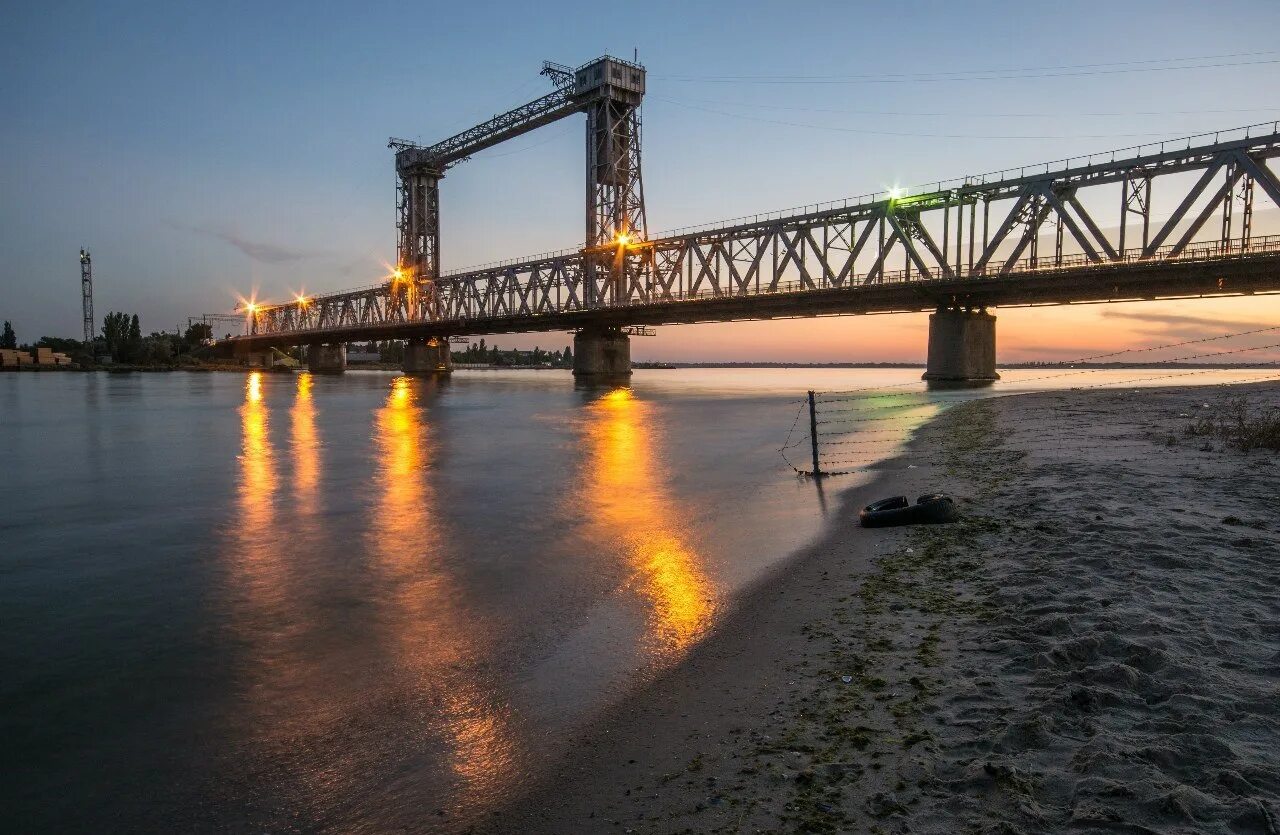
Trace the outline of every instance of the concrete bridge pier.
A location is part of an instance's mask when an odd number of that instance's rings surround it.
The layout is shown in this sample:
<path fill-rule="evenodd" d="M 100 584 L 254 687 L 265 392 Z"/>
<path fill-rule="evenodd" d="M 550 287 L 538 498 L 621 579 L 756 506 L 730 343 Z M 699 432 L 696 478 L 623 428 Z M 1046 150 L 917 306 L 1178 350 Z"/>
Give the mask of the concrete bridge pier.
<path fill-rule="evenodd" d="M 431 339 L 412 339 L 407 341 L 404 348 L 404 355 L 402 368 L 405 374 L 414 375 L 447 375 L 453 371 L 450 344 L 447 340 L 433 338 Z"/>
<path fill-rule="evenodd" d="M 1000 378 L 995 368 L 996 356 L 995 323 L 997 318 L 984 309 L 939 307 L 929 318 L 928 355 L 926 372 L 921 379 L 934 383 L 968 386 L 986 385 Z"/>
<path fill-rule="evenodd" d="M 575 333 L 573 348 L 573 374 L 576 382 L 591 384 L 627 384 L 632 374 L 629 336 L 616 327 L 606 328 L 585 328 Z"/>
<path fill-rule="evenodd" d="M 269 349 L 262 351 L 250 351 L 237 344 L 233 351 L 233 357 L 238 361 L 251 368 L 270 368 L 273 364 L 273 352 Z"/>
<path fill-rule="evenodd" d="M 345 344 L 316 344 L 308 347 L 307 354 L 308 370 L 314 374 L 343 374 L 346 368 L 346 359 L 347 353 Z"/>

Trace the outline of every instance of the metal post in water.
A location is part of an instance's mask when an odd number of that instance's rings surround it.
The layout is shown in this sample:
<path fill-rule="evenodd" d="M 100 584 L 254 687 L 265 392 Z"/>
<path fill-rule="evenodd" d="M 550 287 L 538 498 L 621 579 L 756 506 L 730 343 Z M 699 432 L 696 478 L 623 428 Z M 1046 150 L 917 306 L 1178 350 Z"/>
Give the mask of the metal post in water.
<path fill-rule="evenodd" d="M 810 429 L 813 476 L 816 478 L 820 478 L 822 474 L 819 465 L 819 456 L 817 435 L 816 408 L 815 392 L 811 389 L 808 393 L 808 399 L 810 423 Z"/>

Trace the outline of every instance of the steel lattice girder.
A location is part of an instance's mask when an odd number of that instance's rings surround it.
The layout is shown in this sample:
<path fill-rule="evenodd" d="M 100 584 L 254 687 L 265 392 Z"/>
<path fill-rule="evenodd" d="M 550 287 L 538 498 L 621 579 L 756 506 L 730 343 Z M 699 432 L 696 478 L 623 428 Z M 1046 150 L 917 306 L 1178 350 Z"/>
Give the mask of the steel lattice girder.
<path fill-rule="evenodd" d="M 1277 252 L 1274 238 L 1229 241 L 1229 223 L 1218 238 L 1198 239 L 1213 211 L 1227 207 L 1237 184 L 1248 183 L 1280 207 L 1280 181 L 1267 162 L 1280 154 L 1280 131 L 1262 136 L 1099 162 L 996 179 L 971 178 L 956 186 L 900 199 L 883 199 L 758 220 L 654 240 L 626 249 L 618 292 L 609 292 L 610 270 L 617 248 L 597 247 L 569 255 L 533 259 L 499 267 L 443 274 L 430 299 L 408 303 L 395 297 L 391 284 L 310 299 L 305 314 L 287 312 L 293 305 L 261 308 L 254 316 L 254 331 L 261 336 L 312 338 L 323 331 L 367 326 L 413 325 L 462 326 L 499 319 L 527 319 L 531 330 L 543 329 L 539 317 L 607 310 L 625 319 L 626 310 L 679 301 L 683 303 L 783 293 L 816 293 L 912 282 L 975 281 L 1040 272 L 1046 263 L 1063 270 L 1087 270 L 1101 282 L 1109 269 L 1120 270 L 1135 265 Z M 1151 216 L 1150 183 L 1172 174 L 1198 173 L 1199 177 L 1175 196 L 1181 198 L 1171 217 L 1161 222 Z M 1109 184 L 1123 185 L 1115 216 L 1101 225 L 1078 198 L 1082 192 Z M 1066 253 L 1059 233 L 1052 259 L 1021 258 L 1052 216 L 1081 252 Z M 1143 225 L 1143 247 L 1126 247 L 1124 219 L 1137 214 Z M 925 217 L 943 217 L 941 242 L 925 227 Z M 1013 203 L 995 223 L 988 223 L 991 205 Z M 748 307 L 735 318 L 753 318 Z"/>

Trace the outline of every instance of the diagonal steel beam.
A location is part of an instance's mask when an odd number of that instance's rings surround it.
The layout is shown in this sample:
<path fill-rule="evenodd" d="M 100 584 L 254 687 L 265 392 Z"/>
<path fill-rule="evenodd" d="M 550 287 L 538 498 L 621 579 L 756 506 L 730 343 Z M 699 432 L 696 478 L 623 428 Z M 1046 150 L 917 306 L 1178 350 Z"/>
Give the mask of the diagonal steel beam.
<path fill-rule="evenodd" d="M 1042 195 L 1060 218 L 1062 219 L 1063 223 L 1082 248 L 1090 261 L 1097 262 L 1101 261 L 1097 251 L 1083 233 L 1060 199 L 1054 192 L 1052 188 L 1044 188 Z"/>
<path fill-rule="evenodd" d="M 1220 154 L 1214 158 L 1213 163 L 1207 168 L 1199 179 L 1148 245 L 1143 252 L 1144 257 L 1148 257 L 1161 247 L 1194 204 L 1199 198 L 1213 178 L 1224 165 L 1228 157 Z"/>
<path fill-rule="evenodd" d="M 979 259 L 972 269 L 971 273 L 982 273 L 997 250 L 1017 222 L 1023 210 L 1032 197 L 1033 191 L 1032 185 L 1028 184 L 1021 188 L 1017 199 L 1004 220 L 998 228 L 995 235 L 987 242 Z"/>
<path fill-rule="evenodd" d="M 948 263 L 945 255 L 938 246 L 918 216 L 912 219 L 913 229 L 919 237 L 922 242 L 936 260 L 943 276 L 949 278 L 954 277 L 954 273 Z"/>
<path fill-rule="evenodd" d="M 916 265 L 924 279 L 932 278 L 932 274 L 912 242 L 912 237 L 906 230 L 893 210 L 886 213 L 886 218 L 894 231 L 894 235 L 901 241 L 908 256 Z"/>
<path fill-rule="evenodd" d="M 862 281 L 864 285 L 871 284 L 878 277 L 882 276 L 883 272 L 883 264 L 888 254 L 893 248 L 895 244 L 899 239 L 898 231 L 894 231 L 886 241 L 885 244 L 878 254 L 876 260 Z"/>
<path fill-rule="evenodd" d="M 1208 219 L 1222 204 L 1224 200 L 1229 199 L 1232 190 L 1243 174 L 1243 170 L 1238 165 L 1231 169 L 1229 176 L 1206 205 L 1196 217 L 1169 253 L 1169 257 L 1174 257 L 1181 253 L 1203 226 Z"/>
<path fill-rule="evenodd" d="M 721 295 L 719 283 L 703 251 L 703 246 L 694 245 L 693 250 L 701 266 L 696 277 L 691 284 L 690 291 L 695 293 L 700 289 L 704 277 L 714 289 L 717 295 Z M 712 263 L 715 259 L 715 251 L 716 244 L 712 243 Z"/>
<path fill-rule="evenodd" d="M 1020 257 L 1025 249 L 1038 234 L 1041 227 L 1050 210 L 1050 205 L 1047 200 L 1036 209 L 1036 210 L 1018 242 L 1000 269 L 1000 274 L 1007 274 Z"/>
<path fill-rule="evenodd" d="M 726 246 L 722 244 L 722 250 L 724 254 L 725 263 L 729 276 L 728 284 L 729 294 L 732 295 L 735 289 L 745 295 L 747 291 L 746 281 L 738 269 L 736 260 L 733 254 L 734 241 L 730 240 Z"/>
<path fill-rule="evenodd" d="M 775 280 L 785 272 L 788 260 L 794 261 L 800 272 L 802 285 L 807 285 L 811 290 L 815 286 L 811 276 L 786 231 L 780 229 L 777 234 L 779 239 L 783 242 L 786 250 L 781 261 L 778 266 Z M 798 229 L 795 236 L 798 242 L 802 232 Z"/>
<path fill-rule="evenodd" d="M 872 217 L 867 220 L 863 231 L 851 250 L 845 264 L 835 280 L 836 286 L 843 286 L 844 282 L 850 279 L 852 271 L 856 261 L 876 227 L 878 218 Z"/>
<path fill-rule="evenodd" d="M 1242 151 L 1236 151 L 1235 156 L 1237 163 L 1268 195 L 1279 209 L 1280 207 L 1280 181 L 1267 165 L 1256 160 L 1248 154 Z"/>
<path fill-rule="evenodd" d="M 822 282 L 828 282 L 833 276 L 825 252 L 817 243 L 812 234 L 812 227 L 804 227 L 803 234 L 813 252 L 818 256 L 819 264 L 822 269 Z"/>
<path fill-rule="evenodd" d="M 764 235 L 753 236 L 756 243 L 756 253 L 748 270 L 744 278 L 748 290 L 751 282 L 754 278 L 758 284 L 763 260 L 769 249 L 768 242 L 770 236 Z"/>
<path fill-rule="evenodd" d="M 1064 196 L 1066 203 L 1075 209 L 1081 220 L 1110 260 L 1115 260 L 1119 259 L 1119 252 L 1110 242 L 1089 213 L 1078 200 L 1074 188 Z"/>
<path fill-rule="evenodd" d="M 684 269 L 684 263 L 687 256 L 689 247 L 694 245 L 692 239 L 682 239 L 673 254 L 669 251 L 664 252 L 664 266 L 655 273 L 655 278 L 662 290 L 664 297 L 668 299 L 673 297 L 672 289 L 678 280 Z"/>

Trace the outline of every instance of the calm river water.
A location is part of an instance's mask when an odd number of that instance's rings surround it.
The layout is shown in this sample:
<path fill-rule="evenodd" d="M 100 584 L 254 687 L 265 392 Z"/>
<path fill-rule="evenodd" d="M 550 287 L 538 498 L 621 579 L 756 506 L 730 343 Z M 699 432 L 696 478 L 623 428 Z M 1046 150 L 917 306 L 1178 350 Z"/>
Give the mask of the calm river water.
<path fill-rule="evenodd" d="M 812 482 L 797 479 L 777 454 L 804 390 L 896 386 L 924 404 L 901 424 L 919 423 L 948 395 L 924 395 L 915 370 L 638 370 L 631 389 L 583 391 L 562 372 L 459 372 L 445 383 L 370 371 L 329 378 L 300 374 L 0 374 L 0 726 L 4 828 L 16 831 L 315 831 L 455 830 L 520 789 L 581 724 L 637 683 L 678 659 L 706 633 L 740 590 L 817 534 L 825 511 Z M 1036 372 L 1014 372 L 992 392 L 1011 391 Z M 870 444 L 868 461 L 891 451 Z M 1105 371 L 1107 380 L 1143 376 Z"/>

